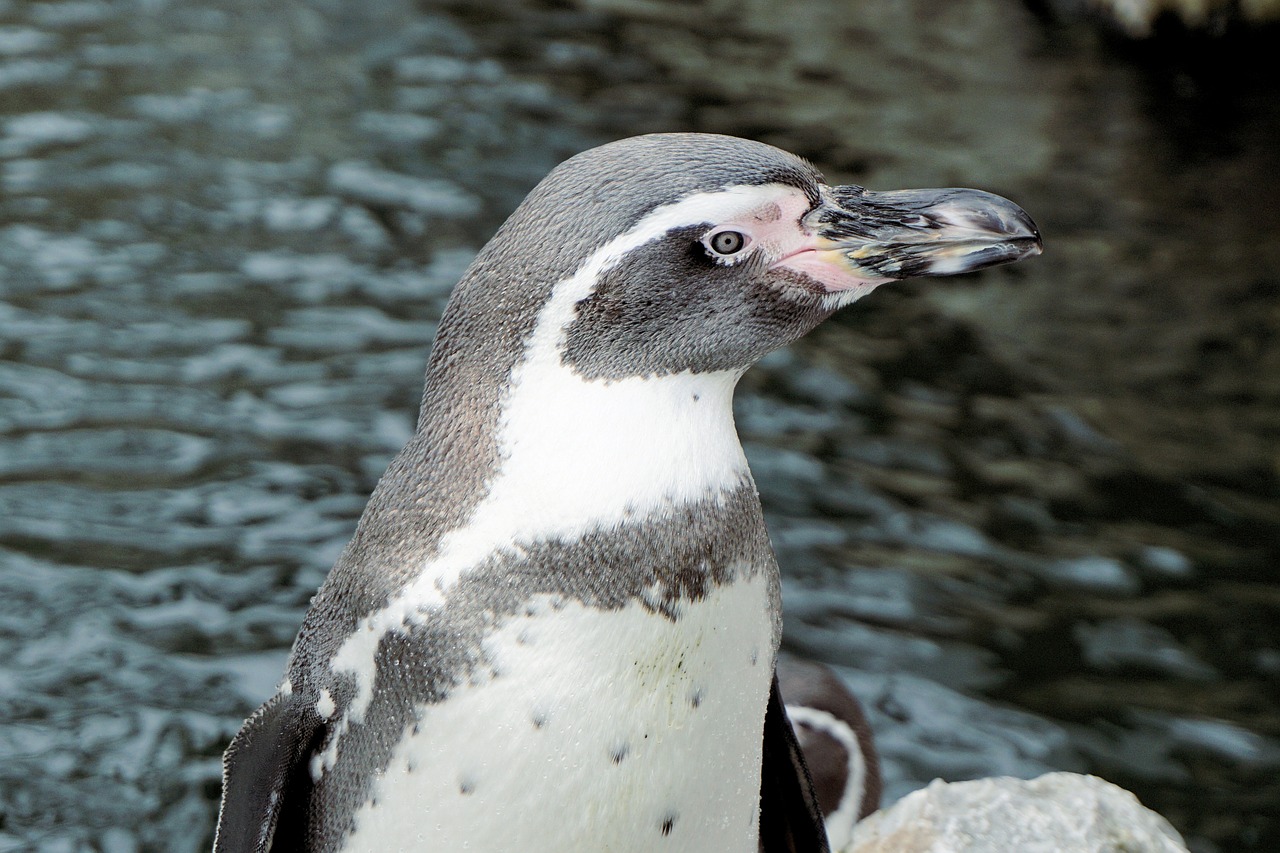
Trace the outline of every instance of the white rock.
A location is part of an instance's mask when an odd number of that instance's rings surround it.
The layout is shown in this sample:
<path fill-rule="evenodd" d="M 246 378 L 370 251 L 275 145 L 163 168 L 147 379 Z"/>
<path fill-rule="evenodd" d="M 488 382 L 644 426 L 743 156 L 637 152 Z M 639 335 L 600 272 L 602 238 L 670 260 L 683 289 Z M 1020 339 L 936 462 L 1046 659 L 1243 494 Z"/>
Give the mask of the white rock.
<path fill-rule="evenodd" d="M 1003 777 L 947 784 L 939 779 L 857 824 L 852 841 L 841 853 L 1105 853 L 1187 853 L 1182 838 L 1162 816 L 1142 806 L 1132 793 L 1096 777 L 1057 771 L 1030 781 Z"/>

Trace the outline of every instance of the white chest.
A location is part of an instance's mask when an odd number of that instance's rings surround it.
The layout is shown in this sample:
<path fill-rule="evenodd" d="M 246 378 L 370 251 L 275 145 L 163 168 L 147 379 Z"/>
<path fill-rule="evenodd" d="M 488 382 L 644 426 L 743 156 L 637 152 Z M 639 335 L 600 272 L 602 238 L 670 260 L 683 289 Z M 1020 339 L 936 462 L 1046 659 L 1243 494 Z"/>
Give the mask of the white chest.
<path fill-rule="evenodd" d="M 494 674 L 457 689 L 442 704 L 422 706 L 418 725 L 407 728 L 369 802 L 360 808 L 347 851 L 479 851 L 648 853 L 658 848 L 755 853 L 763 721 L 772 675 L 776 640 L 770 605 L 774 579 L 761 572 L 681 605 L 678 620 L 664 619 L 638 604 L 608 611 L 542 599 L 488 638 L 484 646 Z"/>

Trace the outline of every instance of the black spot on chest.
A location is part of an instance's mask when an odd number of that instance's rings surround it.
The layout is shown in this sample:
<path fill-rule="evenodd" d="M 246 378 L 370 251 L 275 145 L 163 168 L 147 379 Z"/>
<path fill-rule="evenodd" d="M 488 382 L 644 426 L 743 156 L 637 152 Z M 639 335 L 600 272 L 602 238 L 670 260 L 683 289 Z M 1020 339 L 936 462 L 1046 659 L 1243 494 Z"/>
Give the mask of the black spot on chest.
<path fill-rule="evenodd" d="M 753 485 L 748 480 L 728 494 L 670 510 L 665 519 L 628 520 L 611 529 L 592 532 L 573 540 L 553 540 L 524 545 L 519 556 L 502 550 L 462 574 L 429 620 L 386 633 L 377 647 L 374 693 L 363 723 L 354 723 L 342 736 L 336 765 L 317 784 L 311 836 L 329 840 L 316 849 L 321 853 L 334 853 L 353 825 L 355 812 L 367 799 L 380 768 L 388 767 L 396 744 L 410 730 L 420 737 L 436 736 L 415 718 L 420 707 L 447 700 L 458 686 L 500 675 L 484 652 L 484 639 L 512 618 L 551 615 L 557 607 L 578 604 L 609 611 L 640 603 L 657 617 L 675 621 L 687 603 L 702 600 L 717 588 L 763 572 L 776 571 Z M 640 747 L 635 739 L 605 745 L 603 767 L 624 766 Z M 526 709 L 529 731 L 544 734 L 565 723 L 537 704 Z M 355 685 L 340 679 L 333 691 L 340 717 L 349 708 Z M 333 684 L 333 672 L 325 665 L 310 671 L 314 679 Z M 475 779 L 461 778 L 457 789 L 464 797 L 475 790 Z M 537 648 L 535 632 L 520 638 Z M 532 601 L 553 600 L 550 608 Z M 704 702 L 690 694 L 686 702 Z M 415 773 L 433 772 L 420 765 Z"/>

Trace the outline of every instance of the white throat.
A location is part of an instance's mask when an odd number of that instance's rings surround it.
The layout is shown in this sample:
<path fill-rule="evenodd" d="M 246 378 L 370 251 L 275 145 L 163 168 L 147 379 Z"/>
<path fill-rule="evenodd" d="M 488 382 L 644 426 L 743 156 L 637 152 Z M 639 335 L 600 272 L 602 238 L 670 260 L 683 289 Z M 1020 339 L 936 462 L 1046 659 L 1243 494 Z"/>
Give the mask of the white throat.
<path fill-rule="evenodd" d="M 499 428 L 500 465 L 488 495 L 475 514 L 478 524 L 492 509 L 519 520 L 520 531 L 508 531 L 517 538 L 526 531 L 561 537 L 630 517 L 643 518 L 662 507 L 717 496 L 744 483 L 748 471 L 733 422 L 732 395 L 742 370 L 603 380 L 587 380 L 564 363 L 563 354 L 578 302 L 589 296 L 598 282 L 627 252 L 666 233 L 673 225 L 701 216 L 711 218 L 745 205 L 754 196 L 740 187 L 720 192 L 698 195 L 653 211 L 633 228 L 593 253 L 572 276 L 559 282 L 541 310 L 525 348 L 524 358 L 513 370 Z"/>
<path fill-rule="evenodd" d="M 716 496 L 743 484 L 748 470 L 733 422 L 732 397 L 739 373 L 735 371 L 614 380 L 585 380 L 566 367 L 534 358 L 517 368 L 502 423 L 500 472 L 483 504 L 518 514 L 521 527 L 534 528 L 545 534 L 569 534 L 579 527 L 628 518 L 643 518 L 662 508 Z"/>
<path fill-rule="evenodd" d="M 734 188 L 694 196 L 653 211 L 628 231 L 591 254 L 573 275 L 559 283 L 541 310 L 525 348 L 525 358 L 514 368 L 500 426 L 500 467 L 484 505 L 516 511 L 524 524 L 550 534 L 571 534 L 586 525 L 648 515 L 661 507 L 712 497 L 743 484 L 748 471 L 732 419 L 732 395 L 742 370 L 589 381 L 564 363 L 563 355 L 578 303 L 589 296 L 599 281 L 625 254 L 686 221 L 711 220 L 759 203 L 759 188 Z"/>

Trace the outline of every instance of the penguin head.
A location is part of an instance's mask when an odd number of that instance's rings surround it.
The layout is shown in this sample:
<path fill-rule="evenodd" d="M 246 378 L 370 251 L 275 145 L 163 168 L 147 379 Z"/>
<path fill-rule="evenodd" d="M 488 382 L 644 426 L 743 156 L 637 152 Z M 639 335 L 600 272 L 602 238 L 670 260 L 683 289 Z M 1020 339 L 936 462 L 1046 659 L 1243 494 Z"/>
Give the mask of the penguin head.
<path fill-rule="evenodd" d="M 471 278 L 499 277 L 504 283 L 509 314 L 534 313 L 523 322 L 554 332 L 526 345 L 553 349 L 561 362 L 588 381 L 745 369 L 762 356 L 797 339 L 835 311 L 888 281 L 911 276 L 955 274 L 1019 259 L 1040 252 L 1039 232 L 1023 210 L 998 195 L 963 189 L 870 192 L 858 186 L 830 186 L 807 161 L 765 144 L 717 134 L 652 134 L 618 141 L 575 155 L 552 171 L 528 196 L 477 259 Z M 466 278 L 454 299 L 467 302 Z"/>

